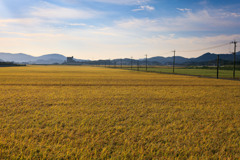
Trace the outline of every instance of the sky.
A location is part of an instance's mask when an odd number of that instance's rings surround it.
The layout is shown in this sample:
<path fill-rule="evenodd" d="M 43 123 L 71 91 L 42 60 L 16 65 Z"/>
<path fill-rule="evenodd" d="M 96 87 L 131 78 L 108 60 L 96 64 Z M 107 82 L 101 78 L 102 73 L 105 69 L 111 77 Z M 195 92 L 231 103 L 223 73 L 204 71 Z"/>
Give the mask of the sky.
<path fill-rule="evenodd" d="M 240 41 L 240 0 L 0 0 L 0 52 L 13 53 L 23 53 L 35 56 L 40 56 L 46 54 L 58 53 L 67 56 L 73 56 L 79 59 L 87 59 L 94 60 L 98 59 L 131 58 L 143 58 L 147 53 L 148 57 L 161 56 L 167 57 L 173 55 L 173 50 L 176 50 L 176 56 L 192 57 L 196 57 L 208 52 L 212 52 L 220 54 L 233 52 L 233 44 L 229 43 L 235 40 Z M 237 50 L 240 50 L 240 43 L 238 43 Z"/>

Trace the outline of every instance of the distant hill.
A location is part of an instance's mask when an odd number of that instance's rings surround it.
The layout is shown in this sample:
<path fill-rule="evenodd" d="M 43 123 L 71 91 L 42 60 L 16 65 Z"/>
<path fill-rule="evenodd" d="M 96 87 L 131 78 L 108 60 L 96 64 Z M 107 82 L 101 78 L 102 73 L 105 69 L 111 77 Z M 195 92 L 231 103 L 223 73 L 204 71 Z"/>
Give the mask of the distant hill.
<path fill-rule="evenodd" d="M 148 59 L 149 62 L 157 62 L 162 64 L 166 64 L 174 62 L 173 61 L 173 57 L 163 57 L 157 56 L 159 57 L 153 57 Z M 175 59 L 176 62 L 181 64 L 186 62 L 189 61 L 189 60 L 190 59 L 179 56 L 176 56 Z"/>
<path fill-rule="evenodd" d="M 8 62 L 23 63 L 32 64 L 52 64 L 56 63 L 61 64 L 65 61 L 66 61 L 66 57 L 60 54 L 49 54 L 36 57 L 29 55 L 21 53 L 16 54 L 6 53 L 0 53 L 0 63 L 1 61 Z M 217 55 L 218 54 L 210 53 L 206 53 L 196 58 L 187 58 L 179 56 L 175 56 L 175 63 L 179 65 L 197 65 L 214 64 L 216 63 Z M 166 57 L 156 56 L 158 57 L 154 57 L 148 58 L 148 64 L 153 65 L 171 65 L 173 61 L 173 57 Z M 122 62 L 123 65 L 127 65 L 131 64 L 131 61 L 135 66 L 137 62 L 137 59 L 133 60 L 132 60 L 128 58 L 124 58 L 126 59 L 117 59 L 111 60 L 111 64 L 119 64 Z M 233 60 L 233 55 L 231 54 L 220 54 L 220 58 L 221 62 L 223 62 L 227 64 L 231 64 Z M 75 61 L 82 62 L 85 64 L 96 64 L 94 63 L 101 64 L 109 64 L 109 60 L 104 60 L 92 61 L 88 60 L 74 59 Z M 240 52 L 237 52 L 236 57 L 236 58 L 239 63 L 240 59 Z M 145 64 L 145 59 L 139 59 L 141 65 Z"/>
<path fill-rule="evenodd" d="M 0 59 L 4 60 L 2 61 L 13 62 L 24 62 L 33 61 L 36 57 L 31 56 L 26 54 L 20 53 L 16 54 L 6 53 L 0 53 Z"/>
<path fill-rule="evenodd" d="M 185 58 L 180 56 L 176 56 L 175 59 L 175 63 L 178 64 L 204 64 L 208 62 L 210 62 L 215 63 L 215 62 L 217 58 L 217 54 L 211 53 L 206 53 L 198 57 L 194 58 Z M 149 58 L 148 61 L 154 63 L 152 62 L 158 63 L 163 65 L 172 64 L 173 60 L 173 57 L 151 57 L 153 58 Z M 233 60 L 233 54 L 220 54 L 220 59 L 225 62 L 232 62 Z M 240 52 L 237 52 L 236 57 L 236 58 L 239 63 L 240 59 Z M 144 61 L 143 58 L 142 61 Z"/>
<path fill-rule="evenodd" d="M 66 60 L 66 57 L 60 54 L 48 54 L 46 55 L 44 55 L 36 58 L 40 59 L 57 59 Z"/>
<path fill-rule="evenodd" d="M 207 53 L 203 55 L 196 58 L 191 58 L 190 60 L 194 62 L 198 62 L 211 61 L 216 60 L 217 56 L 217 54 L 211 53 Z M 227 61 L 232 61 L 233 59 L 233 54 L 220 54 L 220 59 Z M 239 52 L 236 54 L 238 58 L 239 54 L 240 56 L 240 52 Z"/>
<path fill-rule="evenodd" d="M 216 65 L 217 55 L 218 54 L 210 53 L 206 53 L 196 58 L 187 58 L 179 56 L 176 56 L 175 59 L 175 64 L 178 65 Z M 173 57 L 168 57 L 156 56 L 158 57 L 154 57 L 148 58 L 148 64 L 151 65 L 172 65 L 173 61 Z M 121 63 L 124 65 L 130 65 L 131 63 L 134 65 L 135 65 L 139 62 L 140 65 L 145 65 L 145 60 L 147 59 L 132 59 L 127 58 L 123 59 L 114 59 L 110 61 L 110 64 L 113 65 L 120 65 Z M 220 54 L 220 64 L 223 65 L 228 64 L 232 64 L 233 62 L 233 54 Z M 105 65 L 103 64 L 109 65 L 109 60 L 100 60 L 96 61 L 90 61 L 85 64 L 100 64 Z M 240 52 L 237 52 L 236 57 L 237 63 L 239 63 L 240 61 Z"/>
<path fill-rule="evenodd" d="M 66 62 L 66 57 L 62 55 L 58 54 L 47 54 L 49 55 L 45 55 L 38 57 L 36 57 L 36 60 L 30 63 L 39 64 L 49 64 L 58 63 L 60 64 L 64 62 L 65 60 Z"/>
<path fill-rule="evenodd" d="M 16 54 L 6 53 L 0 53 L 0 58 L 2 61 L 9 62 L 23 63 L 34 64 L 51 64 L 58 63 L 60 64 L 66 61 L 66 57 L 60 54 L 50 54 L 44 55 L 37 57 L 36 57 L 29 55 L 21 53 Z M 81 60 L 75 59 L 78 61 L 83 61 L 85 60 Z"/>

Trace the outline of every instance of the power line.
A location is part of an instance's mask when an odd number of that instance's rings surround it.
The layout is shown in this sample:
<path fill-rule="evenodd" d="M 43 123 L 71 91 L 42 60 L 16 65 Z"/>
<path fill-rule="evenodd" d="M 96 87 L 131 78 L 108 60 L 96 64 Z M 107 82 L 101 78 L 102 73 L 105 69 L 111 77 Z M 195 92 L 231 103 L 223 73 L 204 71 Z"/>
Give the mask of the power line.
<path fill-rule="evenodd" d="M 230 43 L 225 43 L 223 44 L 222 44 L 210 47 L 206 48 L 199 49 L 195 50 L 192 50 L 180 51 L 177 52 L 193 52 L 202 51 L 210 49 L 213 49 L 225 46 L 229 45 L 229 51 L 230 49 Z M 160 56 L 169 55 L 172 51 L 171 51 L 164 53 L 158 56 Z"/>
<path fill-rule="evenodd" d="M 157 55 L 159 56 L 167 56 L 165 55 L 170 56 L 172 53 L 172 51 L 167 52 L 162 54 Z"/>
<path fill-rule="evenodd" d="M 227 43 L 219 45 L 206 48 L 195 50 L 181 51 L 177 51 L 180 52 L 191 52 L 204 51 L 205 50 L 218 48 L 224 46 L 229 45 L 229 43 Z"/>

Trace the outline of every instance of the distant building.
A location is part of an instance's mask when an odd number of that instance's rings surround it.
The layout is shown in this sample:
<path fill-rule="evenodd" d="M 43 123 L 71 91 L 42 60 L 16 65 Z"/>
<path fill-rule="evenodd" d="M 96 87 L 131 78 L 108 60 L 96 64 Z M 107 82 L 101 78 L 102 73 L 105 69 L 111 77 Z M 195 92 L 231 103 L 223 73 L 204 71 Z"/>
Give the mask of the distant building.
<path fill-rule="evenodd" d="M 77 62 L 73 59 L 73 55 L 72 57 L 67 57 L 67 64 L 70 64 L 75 63 Z"/>

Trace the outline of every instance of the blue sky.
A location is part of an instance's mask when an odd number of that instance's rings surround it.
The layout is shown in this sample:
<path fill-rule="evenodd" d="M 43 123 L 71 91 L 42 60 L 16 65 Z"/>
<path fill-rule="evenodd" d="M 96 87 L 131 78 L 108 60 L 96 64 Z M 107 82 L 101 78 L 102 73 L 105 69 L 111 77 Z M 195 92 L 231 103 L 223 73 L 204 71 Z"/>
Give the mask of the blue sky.
<path fill-rule="evenodd" d="M 23 53 L 39 56 L 44 54 L 57 53 L 67 56 L 73 56 L 80 59 L 89 59 L 122 58 L 128 57 L 141 58 L 147 53 L 150 57 L 157 56 L 172 56 L 172 52 L 175 48 L 177 55 L 188 57 L 196 57 L 208 51 L 218 53 L 231 53 L 234 47 L 229 43 L 234 40 L 240 41 L 240 0 L 137 0 L 20 0 L 0 0 L 0 52 Z M 228 44 L 222 47 L 204 51 L 184 52 L 185 51 L 196 50 L 210 47 L 220 44 Z"/>

